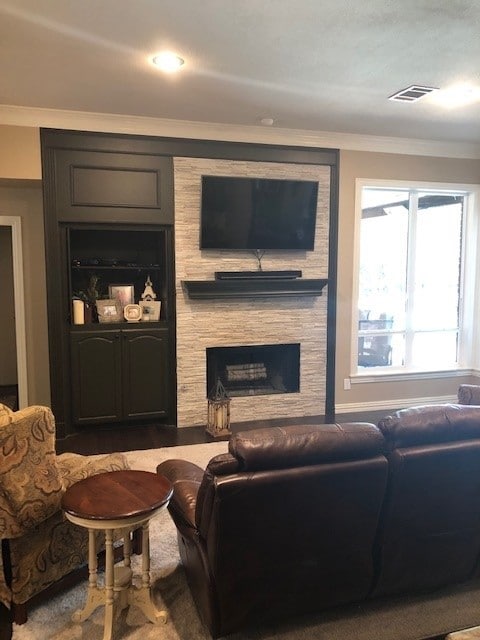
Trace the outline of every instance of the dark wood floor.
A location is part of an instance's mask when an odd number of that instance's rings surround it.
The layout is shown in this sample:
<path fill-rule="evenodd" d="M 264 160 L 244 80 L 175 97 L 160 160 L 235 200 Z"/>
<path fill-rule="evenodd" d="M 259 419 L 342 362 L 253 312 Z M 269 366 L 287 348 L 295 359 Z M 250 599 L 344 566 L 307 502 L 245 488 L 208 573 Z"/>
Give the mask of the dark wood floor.
<path fill-rule="evenodd" d="M 70 452 L 86 455 L 158 448 L 163 447 L 204 443 L 212 441 L 212 437 L 207 434 L 204 427 L 177 428 L 163 425 L 133 425 L 125 427 L 111 426 L 97 427 L 85 427 L 77 433 L 57 442 L 57 453 Z M 244 430 L 249 430 L 272 426 L 284 426 L 288 424 L 317 424 L 326 422 L 323 416 L 292 420 L 288 421 L 284 419 L 265 421 L 247 422 L 232 424 L 231 429 L 233 433 Z M 334 422 L 371 422 L 375 424 L 389 412 L 383 411 L 342 414 L 335 416 Z"/>

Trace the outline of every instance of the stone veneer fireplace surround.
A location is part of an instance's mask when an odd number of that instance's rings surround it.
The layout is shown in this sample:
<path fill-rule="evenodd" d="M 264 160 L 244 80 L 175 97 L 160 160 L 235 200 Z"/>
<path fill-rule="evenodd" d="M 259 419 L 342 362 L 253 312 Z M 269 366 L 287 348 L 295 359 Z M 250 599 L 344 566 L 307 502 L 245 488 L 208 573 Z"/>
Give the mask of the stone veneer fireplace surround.
<path fill-rule="evenodd" d="M 174 157 L 175 210 L 175 244 L 177 312 L 177 421 L 179 428 L 206 424 L 206 348 L 252 344 L 272 344 L 297 343 L 301 344 L 300 389 L 298 393 L 234 397 L 231 404 L 231 422 L 323 415 L 325 410 L 327 335 L 327 288 L 321 296 L 297 296 L 262 298 L 191 300 L 182 286 L 182 280 L 212 280 L 216 271 L 247 271 L 256 269 L 256 257 L 249 252 L 199 251 L 201 178 L 202 174 L 318 180 L 319 188 L 315 242 L 315 250 L 311 252 L 266 252 L 261 263 L 265 270 L 301 270 L 304 278 L 328 278 L 330 187 L 330 166 Z"/>

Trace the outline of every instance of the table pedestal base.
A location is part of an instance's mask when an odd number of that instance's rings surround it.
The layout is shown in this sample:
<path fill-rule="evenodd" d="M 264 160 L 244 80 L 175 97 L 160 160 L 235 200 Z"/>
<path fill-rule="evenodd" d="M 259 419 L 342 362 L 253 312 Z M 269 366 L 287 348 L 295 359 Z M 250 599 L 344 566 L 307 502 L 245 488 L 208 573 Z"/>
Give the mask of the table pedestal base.
<path fill-rule="evenodd" d="M 132 605 L 137 606 L 142 612 L 152 623 L 156 623 L 160 621 L 167 623 L 168 615 L 166 611 L 158 609 L 152 600 L 150 588 L 130 586 L 118 592 L 118 599 L 114 597 L 114 601 L 112 604 L 112 621 L 115 616 L 114 613 L 117 608 L 121 611 Z M 79 623 L 86 621 L 94 612 L 99 606 L 106 606 L 106 598 L 105 589 L 101 587 L 89 587 L 85 606 L 81 609 L 74 612 L 72 619 L 74 622 Z M 107 619 L 107 610 L 105 616 Z"/>
<path fill-rule="evenodd" d="M 104 605 L 104 631 L 103 640 L 112 640 L 115 614 L 135 604 L 151 622 L 167 621 L 167 613 L 157 609 L 151 597 L 150 580 L 150 560 L 149 521 L 167 506 L 173 491 L 172 485 L 164 476 L 144 471 L 127 469 L 102 473 L 82 479 L 68 487 L 62 498 L 62 507 L 68 520 L 88 530 L 89 541 L 88 554 L 89 582 L 85 607 L 72 615 L 75 622 L 84 622 L 100 605 Z M 141 586 L 132 585 L 131 552 L 131 534 L 141 527 L 142 531 L 142 551 Z M 97 576 L 97 561 L 95 532 L 100 530 L 105 533 L 105 578 L 103 587 L 99 586 Z M 123 566 L 114 567 L 114 553 L 113 538 L 115 530 L 123 541 Z"/>
<path fill-rule="evenodd" d="M 142 526 L 142 584 L 138 587 L 132 584 L 131 553 L 131 543 L 130 534 L 132 529 L 124 529 L 122 533 L 124 542 L 124 566 L 114 567 L 113 540 L 114 529 L 105 529 L 105 587 L 98 586 L 95 529 L 89 528 L 89 584 L 85 606 L 73 614 L 72 619 L 75 623 L 85 622 L 99 606 L 105 606 L 104 629 L 103 640 L 113 640 L 113 624 L 117 613 L 132 605 L 137 606 L 151 623 L 156 623 L 160 621 L 167 622 L 167 612 L 158 609 L 152 600 L 150 581 L 149 521 L 143 519 Z M 120 524 L 115 522 L 109 522 L 113 525 Z"/>

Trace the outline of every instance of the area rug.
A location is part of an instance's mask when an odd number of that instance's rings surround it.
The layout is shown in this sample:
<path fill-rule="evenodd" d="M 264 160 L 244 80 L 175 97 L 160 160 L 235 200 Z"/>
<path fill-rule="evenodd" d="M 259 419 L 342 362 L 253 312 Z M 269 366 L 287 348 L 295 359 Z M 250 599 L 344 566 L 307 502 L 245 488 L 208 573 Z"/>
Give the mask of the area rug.
<path fill-rule="evenodd" d="M 310 616 L 297 618 L 289 623 L 276 624 L 265 628 L 249 630 L 229 636 L 229 640 L 417 640 L 480 625 L 480 582 L 458 588 L 439 591 L 432 595 L 372 601 L 368 604 L 354 605 Z M 146 620 L 135 606 L 118 615 L 115 626 L 115 640 L 209 640 L 210 636 L 200 622 L 181 566 L 177 547 L 176 530 L 168 514 L 165 510 L 151 521 L 151 557 L 153 593 L 158 606 L 168 611 L 168 622 L 154 625 Z M 71 621 L 72 612 L 84 605 L 87 581 L 77 586 L 29 612 L 28 622 L 22 626 L 13 625 L 13 640 L 103 640 L 103 608 L 99 608 L 86 623 L 78 624 Z M 127 454 L 131 468 L 153 471 L 161 461 L 171 458 L 191 460 L 204 468 L 212 456 L 227 451 L 227 442 L 214 443 L 131 452 Z M 132 557 L 133 570 L 140 570 L 140 558 Z"/>
<path fill-rule="evenodd" d="M 475 627 L 470 629 L 469 629 L 449 634 L 445 640 L 480 640 L 480 627 Z"/>

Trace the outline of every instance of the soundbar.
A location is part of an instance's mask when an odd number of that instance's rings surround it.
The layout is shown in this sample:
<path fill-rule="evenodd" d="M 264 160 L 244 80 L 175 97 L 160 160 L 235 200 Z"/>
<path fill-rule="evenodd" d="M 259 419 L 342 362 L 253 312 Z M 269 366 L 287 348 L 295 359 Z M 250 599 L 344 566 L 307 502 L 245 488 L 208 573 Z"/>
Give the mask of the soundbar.
<path fill-rule="evenodd" d="M 215 280 L 242 280 L 261 279 L 265 280 L 270 279 L 294 279 L 302 277 L 302 270 L 292 270 L 270 271 L 256 270 L 258 271 L 249 271 L 215 272 Z"/>

